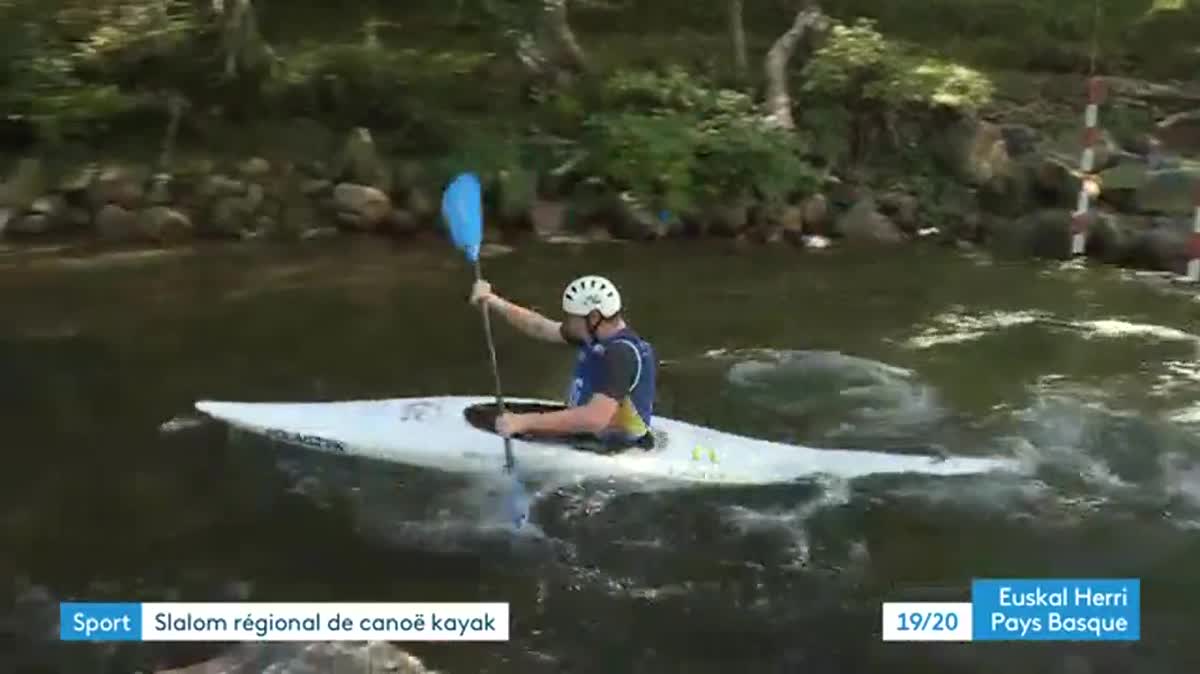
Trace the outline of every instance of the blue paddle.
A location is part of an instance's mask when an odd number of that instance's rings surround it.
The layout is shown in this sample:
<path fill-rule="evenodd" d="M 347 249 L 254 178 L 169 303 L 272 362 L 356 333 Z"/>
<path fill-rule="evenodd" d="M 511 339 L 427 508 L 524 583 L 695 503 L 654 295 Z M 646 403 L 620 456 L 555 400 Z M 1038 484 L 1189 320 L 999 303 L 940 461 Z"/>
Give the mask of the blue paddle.
<path fill-rule="evenodd" d="M 443 194 L 442 211 L 453 243 L 462 252 L 473 267 L 476 280 L 482 279 L 479 257 L 482 240 L 483 223 L 481 185 L 476 175 L 469 173 L 458 175 L 448 186 Z M 519 528 L 528 518 L 528 499 L 520 482 L 515 473 L 515 461 L 510 438 L 504 437 L 505 470 L 512 480 L 512 489 L 506 497 L 506 501 L 512 521 Z M 498 414 L 505 414 L 505 409 L 494 343 L 490 326 L 489 312 L 485 302 L 481 307 L 485 336 L 490 356 L 495 385 Z"/>

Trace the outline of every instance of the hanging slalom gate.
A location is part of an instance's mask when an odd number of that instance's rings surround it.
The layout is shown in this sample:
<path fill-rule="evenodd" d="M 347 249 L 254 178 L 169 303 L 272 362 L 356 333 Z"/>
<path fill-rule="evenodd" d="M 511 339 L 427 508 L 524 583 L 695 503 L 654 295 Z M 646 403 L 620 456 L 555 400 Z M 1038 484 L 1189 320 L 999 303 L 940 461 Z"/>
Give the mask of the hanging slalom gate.
<path fill-rule="evenodd" d="M 1083 147 L 1079 165 L 1080 185 L 1076 209 L 1072 215 L 1072 255 L 1081 255 L 1085 253 L 1088 228 L 1093 218 L 1090 203 L 1092 199 L 1098 197 L 1100 191 L 1099 182 L 1093 173 L 1095 166 L 1095 146 L 1101 141 L 1101 131 L 1099 125 L 1099 107 L 1106 97 L 1105 84 L 1100 77 L 1092 76 L 1088 81 L 1088 103 L 1085 109 Z"/>
<path fill-rule="evenodd" d="M 1099 124 L 1099 108 L 1107 98 L 1106 82 L 1095 73 L 1099 52 L 1099 33 L 1103 14 L 1101 0 L 1096 0 L 1092 32 L 1092 41 L 1087 89 L 1087 105 L 1085 109 L 1083 144 L 1079 165 L 1080 186 L 1076 208 L 1071 217 L 1071 256 L 1085 255 L 1090 226 L 1095 220 L 1092 201 L 1098 199 L 1101 189 L 1100 181 L 1094 173 L 1096 165 L 1096 145 L 1102 141 L 1102 133 Z M 1197 176 L 1193 191 L 1193 226 L 1186 245 L 1187 268 L 1186 279 L 1200 284 L 1200 176 Z"/>
<path fill-rule="evenodd" d="M 1083 145 L 1079 166 L 1080 186 L 1076 209 L 1071 216 L 1071 252 L 1072 256 L 1085 255 L 1086 241 L 1093 218 L 1090 201 L 1099 197 L 1100 184 L 1093 172 L 1095 168 L 1095 146 L 1101 139 L 1099 120 L 1099 108 L 1105 97 L 1105 82 L 1095 73 L 1100 49 L 1100 32 L 1102 16 L 1102 0 L 1095 0 L 1090 50 L 1089 77 L 1087 84 L 1088 101 L 1085 109 Z"/>

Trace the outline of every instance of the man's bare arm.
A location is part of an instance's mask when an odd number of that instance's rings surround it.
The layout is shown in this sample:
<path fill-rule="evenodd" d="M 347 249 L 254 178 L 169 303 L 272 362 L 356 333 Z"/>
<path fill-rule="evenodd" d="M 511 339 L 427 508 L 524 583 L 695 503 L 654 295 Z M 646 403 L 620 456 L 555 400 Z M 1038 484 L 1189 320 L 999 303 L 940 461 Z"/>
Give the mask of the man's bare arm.
<path fill-rule="evenodd" d="M 561 331 L 561 323 L 548 318 L 537 312 L 520 306 L 491 293 L 485 300 L 489 307 L 501 315 L 514 327 L 525 334 L 533 338 L 553 343 L 566 344 Z"/>

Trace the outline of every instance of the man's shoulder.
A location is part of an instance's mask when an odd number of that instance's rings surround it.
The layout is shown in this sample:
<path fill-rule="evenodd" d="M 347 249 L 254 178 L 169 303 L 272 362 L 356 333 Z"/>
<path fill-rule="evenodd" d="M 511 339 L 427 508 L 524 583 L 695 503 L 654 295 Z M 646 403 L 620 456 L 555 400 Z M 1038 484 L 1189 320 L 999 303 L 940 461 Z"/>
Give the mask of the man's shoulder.
<path fill-rule="evenodd" d="M 635 359 L 640 357 L 640 348 L 636 342 L 626 339 L 618 339 L 605 344 L 603 348 L 603 354 L 606 359 L 615 359 L 626 360 Z"/>
<path fill-rule="evenodd" d="M 613 343 L 622 342 L 631 346 L 638 350 L 653 350 L 654 347 L 650 341 L 638 333 L 630 329 L 628 329 L 614 339 Z"/>
<path fill-rule="evenodd" d="M 611 341 L 606 345 L 603 357 L 606 369 L 611 372 L 619 373 L 623 379 L 632 379 L 647 366 L 646 361 L 651 361 L 649 366 L 653 366 L 653 352 L 648 349 L 648 344 L 626 338 L 619 338 Z"/>

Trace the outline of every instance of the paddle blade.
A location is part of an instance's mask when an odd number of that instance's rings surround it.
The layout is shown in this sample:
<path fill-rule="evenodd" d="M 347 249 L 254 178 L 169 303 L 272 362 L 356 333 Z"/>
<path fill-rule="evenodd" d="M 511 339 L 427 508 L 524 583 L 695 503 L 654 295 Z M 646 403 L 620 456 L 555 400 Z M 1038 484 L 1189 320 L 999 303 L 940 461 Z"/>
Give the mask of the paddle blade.
<path fill-rule="evenodd" d="M 447 187 L 444 193 L 442 203 L 442 213 L 454 244 L 459 250 L 463 252 L 471 263 L 477 262 L 482 241 L 483 220 L 482 215 L 482 191 L 478 177 L 470 172 L 458 175 Z"/>

